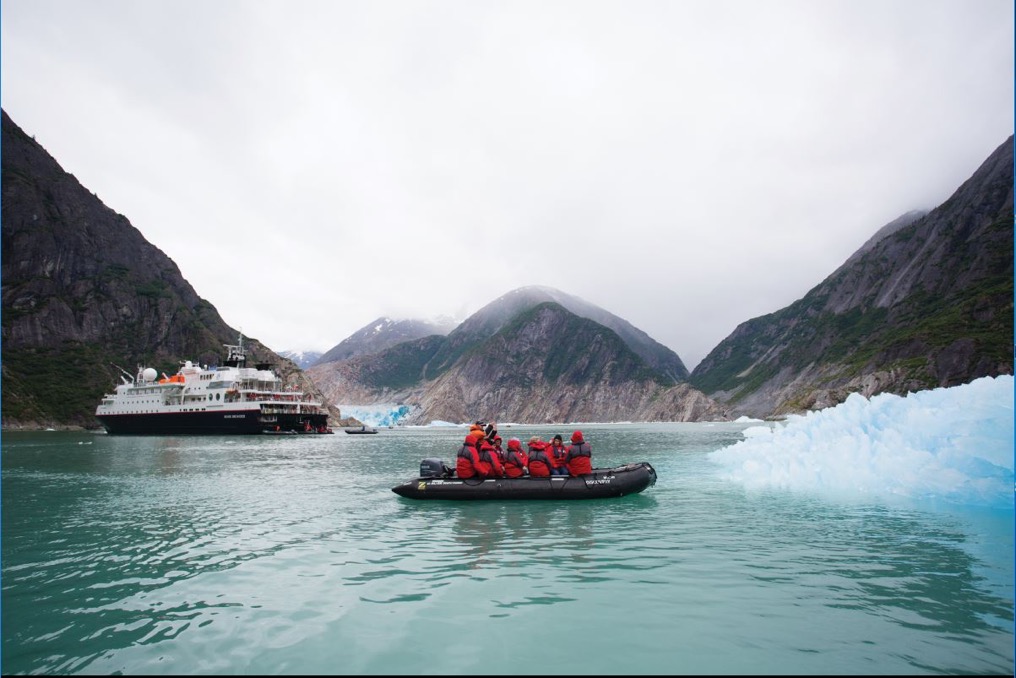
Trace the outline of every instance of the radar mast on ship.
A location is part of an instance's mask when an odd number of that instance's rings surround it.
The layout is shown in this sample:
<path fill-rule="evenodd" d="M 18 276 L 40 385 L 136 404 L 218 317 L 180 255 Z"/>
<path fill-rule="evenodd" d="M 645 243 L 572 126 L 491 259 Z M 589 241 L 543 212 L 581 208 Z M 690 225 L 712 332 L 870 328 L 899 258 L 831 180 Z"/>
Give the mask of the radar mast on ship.
<path fill-rule="evenodd" d="M 237 345 L 222 344 L 227 348 L 227 357 L 225 361 L 225 366 L 242 367 L 245 365 L 245 350 L 243 346 L 243 337 L 242 332 L 240 332 Z"/>

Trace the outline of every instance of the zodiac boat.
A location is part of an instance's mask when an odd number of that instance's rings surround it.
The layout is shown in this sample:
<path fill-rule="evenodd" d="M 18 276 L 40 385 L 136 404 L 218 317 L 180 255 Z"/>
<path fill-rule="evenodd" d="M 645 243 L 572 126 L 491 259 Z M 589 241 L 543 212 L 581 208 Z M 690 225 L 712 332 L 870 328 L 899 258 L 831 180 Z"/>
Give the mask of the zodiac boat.
<path fill-rule="evenodd" d="M 657 478 L 655 470 L 648 462 L 629 463 L 618 467 L 593 469 L 592 473 L 580 476 L 523 477 L 515 478 L 459 478 L 454 476 L 454 470 L 438 459 L 423 459 L 420 476 L 406 481 L 392 488 L 393 493 L 412 499 L 477 500 L 590 499 L 616 497 L 638 493 L 655 484 Z"/>

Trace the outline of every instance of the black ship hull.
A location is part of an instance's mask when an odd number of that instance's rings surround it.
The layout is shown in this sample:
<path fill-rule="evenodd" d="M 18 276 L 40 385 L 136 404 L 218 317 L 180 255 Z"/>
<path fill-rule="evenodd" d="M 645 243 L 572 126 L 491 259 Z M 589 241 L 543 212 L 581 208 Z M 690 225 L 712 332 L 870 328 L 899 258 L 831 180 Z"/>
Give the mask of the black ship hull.
<path fill-rule="evenodd" d="M 327 414 L 281 414 L 263 415 L 257 410 L 232 411 L 173 412 L 97 416 L 100 422 L 109 434 L 144 435 L 235 435 L 271 433 L 332 433 L 327 427 Z"/>

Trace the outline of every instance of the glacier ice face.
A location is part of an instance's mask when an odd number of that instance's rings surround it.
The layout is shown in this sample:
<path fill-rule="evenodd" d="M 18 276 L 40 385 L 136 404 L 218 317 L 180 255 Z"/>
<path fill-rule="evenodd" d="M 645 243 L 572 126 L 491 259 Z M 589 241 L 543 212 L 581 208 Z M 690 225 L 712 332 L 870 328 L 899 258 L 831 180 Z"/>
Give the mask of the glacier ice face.
<path fill-rule="evenodd" d="M 366 425 L 377 427 L 383 427 L 400 425 L 411 412 L 411 407 L 404 405 L 373 405 L 367 406 L 345 405 L 338 405 L 342 415 L 346 417 L 352 417 Z"/>

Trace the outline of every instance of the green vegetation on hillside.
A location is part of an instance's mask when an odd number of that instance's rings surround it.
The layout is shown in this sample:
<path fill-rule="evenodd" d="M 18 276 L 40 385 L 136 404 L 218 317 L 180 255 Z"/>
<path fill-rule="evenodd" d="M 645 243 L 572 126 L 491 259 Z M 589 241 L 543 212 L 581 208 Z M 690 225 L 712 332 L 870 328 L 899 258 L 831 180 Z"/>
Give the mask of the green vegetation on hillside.
<path fill-rule="evenodd" d="M 627 380 L 642 381 L 652 380 L 667 388 L 675 384 L 673 380 L 653 369 L 637 354 L 629 348 L 622 338 L 614 331 L 594 321 L 575 315 L 556 302 L 543 302 L 519 314 L 496 334 L 510 337 L 521 332 L 526 332 L 531 325 L 538 322 L 538 316 L 546 310 L 551 310 L 561 315 L 563 324 L 554 335 L 560 340 L 551 343 L 544 358 L 543 377 L 550 384 L 564 378 L 573 383 L 581 383 L 600 380 L 606 377 L 609 382 L 615 383 Z M 613 358 L 607 366 L 595 361 L 587 362 L 589 349 L 601 343 L 601 354 Z M 589 362 L 585 371 L 576 371 L 576 366 Z M 608 370 L 606 374 L 590 372 L 595 369 Z"/>
<path fill-rule="evenodd" d="M 91 428 L 99 425 L 92 415 L 102 395 L 112 389 L 116 383 L 110 358 L 102 348 L 74 342 L 66 342 L 59 347 L 47 348 L 3 349 L 3 418 L 13 421 L 58 422 Z"/>
<path fill-rule="evenodd" d="M 814 312 L 815 304 L 803 305 L 807 298 L 779 312 L 755 320 L 736 339 L 728 340 L 725 349 L 730 356 L 704 375 L 694 375 L 692 385 L 707 393 L 736 391 L 729 401 L 733 405 L 763 385 L 783 369 L 798 372 L 813 362 L 844 365 L 840 377 L 849 378 L 874 369 L 898 369 L 910 380 L 930 388 L 939 385 L 934 364 L 927 357 L 961 339 L 975 342 L 975 354 L 981 359 L 1001 365 L 1011 361 L 1013 348 L 1013 281 L 1010 275 L 983 280 L 945 296 L 919 290 L 891 308 L 853 308 L 843 313 Z M 768 354 L 775 336 L 780 349 Z"/>
<path fill-rule="evenodd" d="M 374 356 L 370 363 L 371 367 L 362 374 L 363 383 L 374 388 L 383 388 L 398 389 L 410 387 L 422 380 L 424 367 L 442 345 L 445 338 L 440 335 L 433 335 L 424 338 L 401 343 L 391 347 Z"/>

